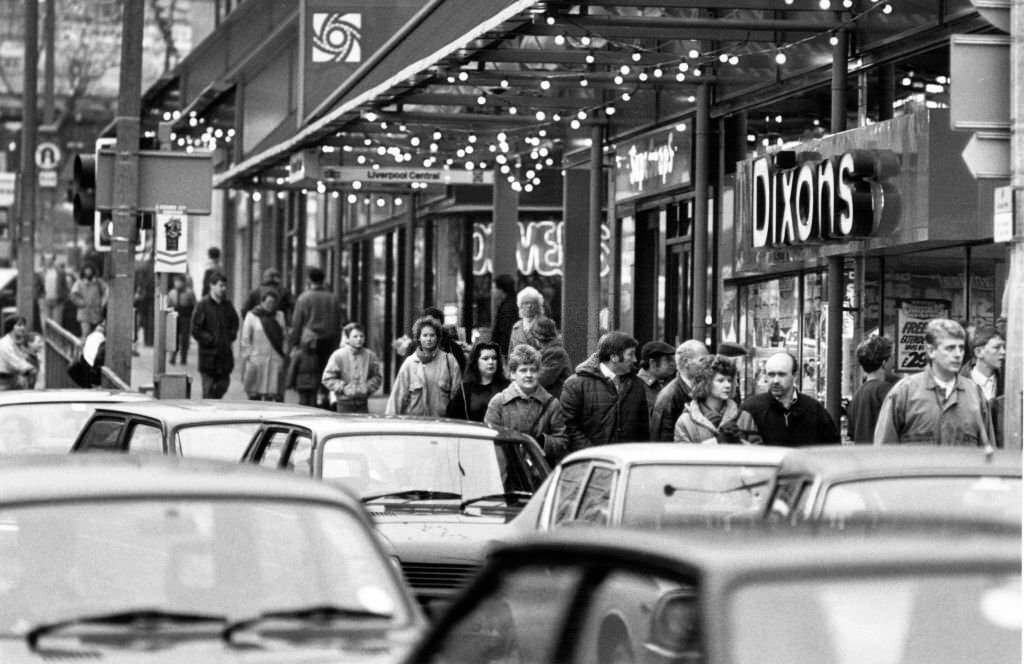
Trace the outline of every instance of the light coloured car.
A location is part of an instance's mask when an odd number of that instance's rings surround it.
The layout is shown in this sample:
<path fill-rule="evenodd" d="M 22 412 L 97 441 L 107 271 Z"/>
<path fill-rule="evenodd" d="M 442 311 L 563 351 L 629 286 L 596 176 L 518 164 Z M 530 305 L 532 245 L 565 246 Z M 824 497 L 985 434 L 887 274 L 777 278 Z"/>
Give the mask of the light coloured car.
<path fill-rule="evenodd" d="M 3 663 L 70 661 L 193 662 L 394 662 L 406 651 L 423 626 L 422 615 L 377 540 L 366 512 L 352 496 L 331 486 L 237 464 L 154 455 L 92 454 L 5 458 L 0 465 L 0 659 Z"/>

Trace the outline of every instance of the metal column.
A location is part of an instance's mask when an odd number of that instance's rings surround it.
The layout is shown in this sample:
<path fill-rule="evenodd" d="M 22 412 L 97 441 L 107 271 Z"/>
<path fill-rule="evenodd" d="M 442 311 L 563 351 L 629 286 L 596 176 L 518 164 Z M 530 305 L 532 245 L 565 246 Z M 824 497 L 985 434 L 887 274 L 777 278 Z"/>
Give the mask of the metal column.
<path fill-rule="evenodd" d="M 34 329 L 36 324 L 34 317 L 35 281 L 32 277 L 35 273 L 34 265 L 37 176 L 35 161 L 37 134 L 38 0 L 27 0 L 25 4 L 23 100 L 22 107 L 22 135 L 20 159 L 19 218 L 16 257 L 16 263 L 19 275 L 16 297 L 18 313 L 28 321 L 30 329 Z"/>
<path fill-rule="evenodd" d="M 828 295 L 827 310 L 828 314 L 827 333 L 826 374 L 826 408 L 838 425 L 840 420 L 843 353 L 842 323 L 843 319 L 843 301 L 845 290 L 843 256 L 828 256 L 827 270 L 828 284 Z M 846 101 L 848 34 L 845 30 L 839 30 L 836 35 L 836 43 L 833 49 L 833 63 L 831 89 L 831 133 L 837 133 L 846 130 Z"/>
<path fill-rule="evenodd" d="M 707 292 L 708 234 L 709 208 L 708 204 L 710 173 L 710 90 L 707 84 L 698 86 L 696 98 L 694 179 L 693 259 L 692 304 L 692 338 L 704 342 L 707 335 Z"/>
<path fill-rule="evenodd" d="M 493 218 L 491 230 L 492 258 L 492 279 L 504 273 L 512 277 L 514 282 L 518 283 L 517 253 L 520 240 L 520 233 L 518 221 L 519 194 L 511 188 L 504 176 L 496 175 L 493 187 Z M 491 312 L 492 320 L 498 306 L 497 297 L 492 288 Z"/>
<path fill-rule="evenodd" d="M 588 186 L 590 173 L 583 169 L 566 169 L 563 181 L 563 218 L 564 222 L 563 245 L 563 284 L 562 313 L 564 346 L 570 358 L 577 362 L 584 360 L 594 347 L 588 345 L 588 340 L 592 335 L 585 322 L 590 320 L 587 276 L 589 259 L 588 250 L 589 233 Z"/>
<path fill-rule="evenodd" d="M 587 267 L 587 309 L 585 318 L 587 349 L 596 349 L 600 332 L 599 321 L 599 314 L 601 307 L 601 280 L 600 276 L 602 209 L 601 200 L 603 177 L 603 143 L 604 125 L 596 123 L 591 126 L 590 168 L 589 175 L 588 220 Z M 563 325 L 570 319 L 563 317 Z"/>
<path fill-rule="evenodd" d="M 1010 269 L 1007 281 L 1006 336 L 1007 346 L 1003 420 L 1000 424 L 1004 432 L 1003 443 L 1006 448 L 1021 450 L 1024 436 L 1024 349 L 1019 341 L 1024 338 L 1024 290 L 1018 286 L 1024 282 L 1024 4 L 1015 1 L 1011 6 L 1011 116 L 1013 120 L 1011 154 L 1011 166 L 1014 201 L 1014 238 L 1010 245 Z"/>

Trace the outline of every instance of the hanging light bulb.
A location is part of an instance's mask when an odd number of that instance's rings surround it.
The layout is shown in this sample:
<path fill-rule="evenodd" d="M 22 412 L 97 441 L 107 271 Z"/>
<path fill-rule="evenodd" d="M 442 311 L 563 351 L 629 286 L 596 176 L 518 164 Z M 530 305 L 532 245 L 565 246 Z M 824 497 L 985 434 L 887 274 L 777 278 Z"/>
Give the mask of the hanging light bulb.
<path fill-rule="evenodd" d="M 519 112 L 518 111 L 517 107 L 511 105 L 508 109 L 508 113 L 511 115 L 515 115 Z"/>
<path fill-rule="evenodd" d="M 510 82 L 506 79 L 502 79 L 499 84 L 501 88 L 506 89 L 510 88 Z"/>
<path fill-rule="evenodd" d="M 576 116 L 578 120 L 582 121 L 587 119 L 587 115 L 586 111 L 582 110 L 579 110 L 576 115 Z"/>
<path fill-rule="evenodd" d="M 779 65 L 785 64 L 788 59 L 784 51 L 778 50 L 775 55 L 774 61 Z"/>
<path fill-rule="evenodd" d="M 660 78 L 662 77 L 664 73 L 662 69 L 660 67 L 656 67 L 653 71 L 652 73 L 655 78 Z"/>
<path fill-rule="evenodd" d="M 578 119 L 574 118 L 570 123 L 570 127 L 575 130 L 577 130 L 581 127 L 581 123 Z"/>
<path fill-rule="evenodd" d="M 624 92 L 620 95 L 622 100 L 627 102 L 631 100 L 631 94 L 628 92 Z"/>
<path fill-rule="evenodd" d="M 642 55 L 640 51 L 638 50 L 634 50 L 631 55 L 631 58 L 633 62 L 638 63 L 642 60 Z"/>
<path fill-rule="evenodd" d="M 487 100 L 486 96 L 481 94 L 477 98 L 477 103 L 482 106 L 486 104 Z"/>
<path fill-rule="evenodd" d="M 621 86 L 624 82 L 624 78 L 620 75 L 616 74 L 614 78 L 613 79 L 613 83 L 617 86 Z"/>
<path fill-rule="evenodd" d="M 700 57 L 700 52 L 696 49 L 691 49 L 688 53 L 688 57 L 691 59 L 696 59 Z"/>
<path fill-rule="evenodd" d="M 893 7 L 890 3 L 886 3 L 882 8 L 882 13 L 886 15 L 889 15 L 893 13 Z"/>
<path fill-rule="evenodd" d="M 540 82 L 539 86 L 541 90 L 545 90 L 546 91 L 550 89 L 552 84 L 551 83 L 550 79 L 544 79 Z"/>
<path fill-rule="evenodd" d="M 675 78 L 678 82 L 683 83 L 686 79 L 686 74 L 682 73 L 683 72 L 678 72 L 675 76 Z"/>
<path fill-rule="evenodd" d="M 410 145 L 414 147 L 418 147 L 421 143 L 421 139 L 416 136 L 414 136 L 410 138 Z"/>
<path fill-rule="evenodd" d="M 646 71 L 641 71 L 638 76 L 638 79 L 642 82 L 646 82 L 649 78 L 649 77 Z"/>
<path fill-rule="evenodd" d="M 432 135 L 433 139 L 433 140 L 438 141 L 442 139 L 442 132 L 438 130 L 435 130 Z"/>
<path fill-rule="evenodd" d="M 349 193 L 346 198 L 347 203 L 351 205 L 356 203 L 358 201 L 358 197 L 357 195 L 353 193 Z"/>
<path fill-rule="evenodd" d="M 540 122 L 544 121 L 546 119 L 546 115 L 544 111 L 540 110 L 536 111 L 535 116 L 536 120 Z"/>
<path fill-rule="evenodd" d="M 580 39 L 580 44 L 585 47 L 589 47 L 590 46 L 592 41 L 590 36 L 588 35 L 583 35 Z"/>
<path fill-rule="evenodd" d="M 611 116 L 615 114 L 616 110 L 617 109 L 613 106 L 609 105 L 610 106 L 605 107 L 604 111 L 606 115 Z"/>
<path fill-rule="evenodd" d="M 555 36 L 554 41 L 555 45 L 561 46 L 565 45 L 566 41 L 566 39 L 564 35 L 560 34 Z"/>
<path fill-rule="evenodd" d="M 551 119 L 555 122 L 560 122 L 562 118 L 561 117 L 560 113 L 555 112 L 557 113 L 552 114 L 552 118 Z"/>
<path fill-rule="evenodd" d="M 460 71 L 457 77 L 459 81 L 464 82 L 468 80 L 469 76 L 468 72 L 464 71 Z"/>
<path fill-rule="evenodd" d="M 824 10 L 828 10 L 831 8 L 831 4 L 830 0 L 819 0 L 818 4 L 820 9 Z"/>
<path fill-rule="evenodd" d="M 595 57 L 593 53 L 594 52 L 588 52 L 584 59 L 585 59 L 586 64 L 593 64 L 595 61 Z"/>
<path fill-rule="evenodd" d="M 623 76 L 625 76 L 629 74 L 631 70 L 629 66 L 625 64 L 622 64 L 619 69 L 619 73 Z"/>
<path fill-rule="evenodd" d="M 732 55 L 729 59 L 729 64 L 735 66 L 739 64 L 740 60 L 740 58 L 736 55 Z"/>
<path fill-rule="evenodd" d="M 724 64 L 728 62 L 729 58 L 729 54 L 722 52 L 719 56 L 719 61 Z"/>
<path fill-rule="evenodd" d="M 467 137 L 467 141 L 471 144 L 475 144 L 477 142 L 478 138 L 475 134 L 471 134 Z"/>
<path fill-rule="evenodd" d="M 588 80 L 585 76 L 581 76 L 579 82 L 580 87 L 586 87 L 590 84 Z"/>
<path fill-rule="evenodd" d="M 546 24 L 550 26 L 554 25 L 556 22 L 556 20 L 554 16 L 550 15 L 546 17 Z"/>
<path fill-rule="evenodd" d="M 678 64 L 678 70 L 682 73 L 684 73 L 688 71 L 690 67 L 688 62 L 682 61 Z"/>

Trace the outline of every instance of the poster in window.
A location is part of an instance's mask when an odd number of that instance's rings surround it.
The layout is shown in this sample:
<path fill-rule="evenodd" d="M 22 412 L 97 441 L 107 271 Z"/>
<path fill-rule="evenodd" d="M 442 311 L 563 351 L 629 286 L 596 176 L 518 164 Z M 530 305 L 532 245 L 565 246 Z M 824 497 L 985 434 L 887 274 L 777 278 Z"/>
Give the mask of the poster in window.
<path fill-rule="evenodd" d="M 911 372 L 923 370 L 927 365 L 927 356 L 925 348 L 925 327 L 932 318 L 948 318 L 951 304 L 949 300 L 919 299 L 901 299 L 897 301 L 897 328 L 898 332 L 895 347 L 895 370 L 901 372 Z"/>

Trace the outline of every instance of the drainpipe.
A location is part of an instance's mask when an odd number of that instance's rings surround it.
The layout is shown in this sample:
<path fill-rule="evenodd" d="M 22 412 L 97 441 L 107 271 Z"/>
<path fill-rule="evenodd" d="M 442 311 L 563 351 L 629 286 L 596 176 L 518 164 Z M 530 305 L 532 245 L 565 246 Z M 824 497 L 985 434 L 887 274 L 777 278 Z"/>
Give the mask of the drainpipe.
<path fill-rule="evenodd" d="M 843 340 L 842 336 L 843 324 L 843 301 L 845 290 L 843 262 L 845 258 L 841 255 L 830 255 L 827 260 L 828 304 L 826 367 L 826 408 L 838 426 L 840 422 L 843 355 Z M 846 106 L 847 58 L 849 38 L 847 31 L 839 29 L 833 52 L 833 62 L 831 86 L 831 134 L 846 130 Z"/>
<path fill-rule="evenodd" d="M 706 343 L 708 239 L 708 207 L 710 164 L 710 92 L 709 85 L 703 84 L 697 88 L 696 102 L 694 173 L 693 269 L 692 304 L 692 338 Z"/>

